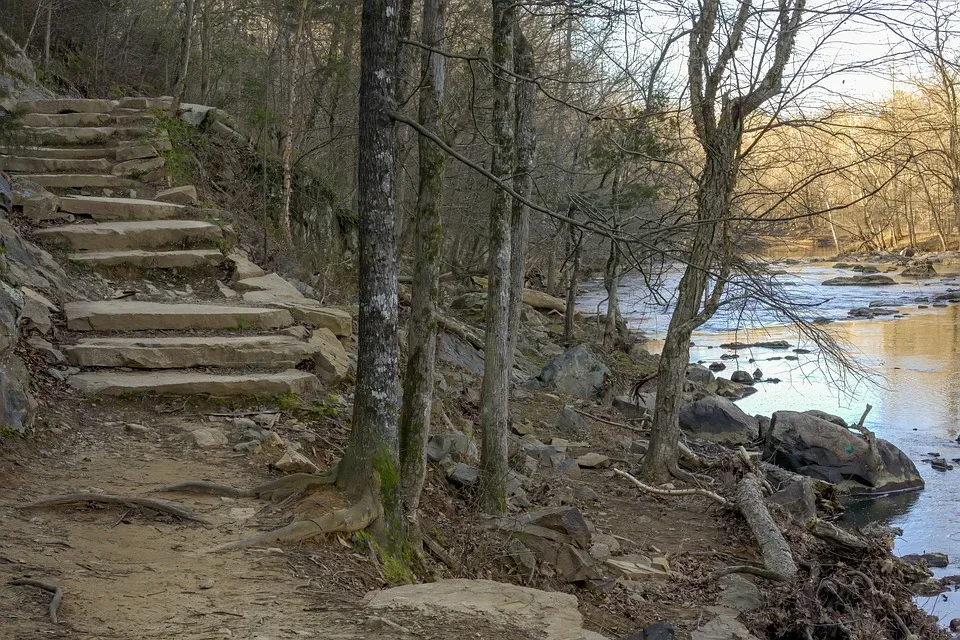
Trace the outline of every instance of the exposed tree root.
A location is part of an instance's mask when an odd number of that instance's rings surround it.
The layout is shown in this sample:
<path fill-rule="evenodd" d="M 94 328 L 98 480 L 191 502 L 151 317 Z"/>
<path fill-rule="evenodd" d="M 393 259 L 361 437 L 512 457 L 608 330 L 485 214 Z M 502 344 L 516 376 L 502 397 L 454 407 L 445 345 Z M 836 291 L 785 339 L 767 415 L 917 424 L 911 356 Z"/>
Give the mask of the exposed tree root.
<path fill-rule="evenodd" d="M 797 574 L 797 568 L 794 562 L 791 550 L 778 527 L 772 518 L 764 502 L 760 480 L 752 473 L 746 473 L 737 486 L 736 506 L 747 522 L 759 545 L 766 570 L 770 572 L 770 576 L 764 576 L 784 581 L 793 579 Z"/>
<path fill-rule="evenodd" d="M 865 539 L 845 531 L 826 521 L 814 517 L 807 525 L 808 530 L 814 535 L 830 542 L 852 549 L 866 549 L 870 546 Z"/>
<path fill-rule="evenodd" d="M 280 501 L 295 495 L 307 492 L 312 488 L 334 484 L 338 476 L 338 464 L 316 474 L 298 473 L 276 479 L 248 489 L 237 488 L 232 486 L 202 481 L 193 481 L 159 487 L 150 491 L 151 493 L 170 492 L 201 493 L 201 494 L 230 497 L 248 497 L 274 501 Z"/>
<path fill-rule="evenodd" d="M 20 578 L 8 582 L 9 585 L 16 586 L 31 586 L 53 593 L 53 597 L 49 606 L 49 615 L 52 623 L 55 625 L 59 623 L 58 613 L 63 597 L 63 591 L 59 586 L 28 578 Z"/>
<path fill-rule="evenodd" d="M 147 498 L 96 493 L 73 493 L 45 498 L 22 506 L 22 508 L 30 509 L 87 504 L 105 504 L 131 506 L 150 509 L 158 512 L 176 516 L 182 519 L 211 525 L 215 523 L 185 508 L 173 504 Z"/>
<path fill-rule="evenodd" d="M 711 579 L 716 580 L 727 575 L 739 573 L 743 573 L 757 576 L 772 580 L 779 581 L 783 579 L 778 573 L 767 569 L 750 565 L 735 565 L 714 571 L 710 575 Z"/>
<path fill-rule="evenodd" d="M 288 525 L 256 536 L 221 545 L 209 550 L 210 553 L 218 553 L 273 543 L 294 543 L 325 534 L 339 532 L 353 532 L 363 530 L 376 520 L 380 515 L 378 500 L 369 491 L 360 502 L 347 508 L 334 511 L 321 517 L 295 521 Z"/>
<path fill-rule="evenodd" d="M 709 498 L 726 507 L 732 507 L 730 501 L 716 493 L 702 488 L 678 489 L 661 489 L 643 483 L 630 474 L 618 469 L 613 469 L 616 474 L 628 480 L 643 491 L 654 495 L 669 496 L 677 496 L 698 495 Z"/>

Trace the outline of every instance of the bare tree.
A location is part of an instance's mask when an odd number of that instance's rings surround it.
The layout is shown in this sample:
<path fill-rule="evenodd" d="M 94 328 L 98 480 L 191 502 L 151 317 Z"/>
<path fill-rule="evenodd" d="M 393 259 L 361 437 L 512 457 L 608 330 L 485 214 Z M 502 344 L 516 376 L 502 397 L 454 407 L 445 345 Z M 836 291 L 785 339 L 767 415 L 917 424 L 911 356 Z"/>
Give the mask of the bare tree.
<path fill-rule="evenodd" d="M 290 213 L 292 194 L 292 172 L 295 126 L 295 111 L 299 69 L 300 52 L 309 0 L 301 0 L 295 33 L 289 36 L 290 44 L 290 54 L 287 61 L 288 72 L 286 104 L 286 116 L 283 137 L 281 160 L 282 168 L 282 206 L 280 216 L 280 229 L 283 240 L 289 245 L 293 241 L 291 228 Z"/>
<path fill-rule="evenodd" d="M 498 514 L 506 511 L 507 449 L 509 386 L 510 376 L 508 338 L 511 261 L 511 197 L 501 186 L 495 186 L 490 201 L 488 264 L 488 283 L 485 318 L 486 330 L 484 374 L 481 393 L 482 452 L 481 459 L 481 503 L 488 512 Z M 491 55 L 494 98 L 492 116 L 492 154 L 490 170 L 494 177 L 504 183 L 509 182 L 513 167 L 514 131 L 514 98 L 513 85 L 515 5 L 511 0 L 493 0 Z"/>
<path fill-rule="evenodd" d="M 696 136 L 705 156 L 696 195 L 696 229 L 686 266 L 678 288 L 676 303 L 664 341 L 657 377 L 657 395 L 649 450 L 644 459 L 642 475 L 649 480 L 666 481 L 669 477 L 683 475 L 678 466 L 679 412 L 692 332 L 706 321 L 718 308 L 730 265 L 723 258 L 727 219 L 731 218 L 731 198 L 735 190 L 745 121 L 750 114 L 781 91 L 784 71 L 791 57 L 806 0 L 780 0 L 777 8 L 754 7 L 750 0 L 740 0 L 735 14 L 728 14 L 719 0 L 704 0 L 694 18 L 689 37 L 688 70 L 690 105 Z M 775 16 L 770 34 L 753 34 L 759 41 L 769 37 L 773 48 L 772 57 L 765 71 L 756 76 L 745 91 L 730 81 L 731 65 L 740 48 L 749 22 L 755 27 L 764 28 L 767 24 L 760 13 Z M 718 274 L 711 291 L 707 290 L 712 272 Z M 712 47 L 719 41 L 723 43 L 715 53 Z"/>
<path fill-rule="evenodd" d="M 417 521 L 417 510 L 426 472 L 425 447 L 429 432 L 433 397 L 437 324 L 438 280 L 442 257 L 443 241 L 441 221 L 446 154 L 425 136 L 419 136 L 419 188 L 414 222 L 415 228 L 413 251 L 414 268 L 411 313 L 408 329 L 408 359 L 404 382 L 404 395 L 400 426 L 401 480 L 407 519 L 415 525 Z M 443 56 L 425 48 L 422 53 L 418 116 L 420 125 L 436 135 L 441 135 L 446 62 Z M 424 0 L 421 41 L 430 48 L 441 47 L 445 36 L 445 15 L 447 0 Z"/>

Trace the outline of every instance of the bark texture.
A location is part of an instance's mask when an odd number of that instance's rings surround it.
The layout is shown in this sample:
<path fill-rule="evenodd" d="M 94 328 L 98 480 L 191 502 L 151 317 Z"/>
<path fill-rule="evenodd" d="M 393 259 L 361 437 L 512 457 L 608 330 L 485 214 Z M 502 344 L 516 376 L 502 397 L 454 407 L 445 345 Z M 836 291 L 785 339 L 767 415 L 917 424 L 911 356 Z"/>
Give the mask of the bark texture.
<path fill-rule="evenodd" d="M 441 221 L 444 182 L 445 154 L 425 136 L 419 136 L 419 188 L 415 215 L 414 266 L 410 320 L 408 330 L 408 354 L 400 428 L 401 483 L 407 518 L 416 523 L 418 506 L 426 471 L 425 448 L 429 433 L 433 396 L 439 291 L 438 286 L 443 241 Z M 441 135 L 442 111 L 445 75 L 445 57 L 425 49 L 422 55 L 419 101 L 419 123 L 437 135 Z M 441 48 L 444 39 L 446 0 L 424 0 L 421 41 L 430 47 Z"/>
<path fill-rule="evenodd" d="M 405 529 L 399 479 L 398 412 L 398 345 L 397 341 L 398 269 L 396 246 L 394 187 L 396 146 L 392 120 L 388 117 L 395 105 L 395 59 L 397 48 L 397 0 L 365 0 L 362 9 L 360 106 L 358 152 L 358 201 L 360 234 L 358 364 L 352 429 L 348 446 L 340 466 L 338 485 L 354 500 L 360 500 L 372 484 L 378 482 L 388 550 L 394 550 L 405 541 Z"/>
<path fill-rule="evenodd" d="M 738 484 L 736 499 L 737 508 L 744 517 L 760 547 L 765 567 L 772 575 L 781 580 L 790 580 L 796 577 L 797 569 L 791 550 L 769 512 L 764 501 L 759 481 L 754 474 L 746 474 Z"/>
<path fill-rule="evenodd" d="M 517 81 L 515 93 L 515 148 L 515 164 L 513 190 L 525 199 L 532 195 L 532 178 L 536 149 L 536 107 L 537 87 L 533 82 Z M 523 292 L 526 276 L 526 261 L 529 238 L 529 214 L 527 206 L 519 199 L 513 199 L 511 215 L 511 260 L 510 311 L 508 335 L 509 343 L 509 370 L 513 368 L 518 333 L 520 329 L 523 304 Z M 514 46 L 515 71 L 518 75 L 531 78 L 536 75 L 533 50 L 518 25 L 515 29 Z"/>
<path fill-rule="evenodd" d="M 281 235 L 289 247 L 293 241 L 291 228 L 290 215 L 292 195 L 292 165 L 294 145 L 296 90 L 298 80 L 300 51 L 305 23 L 308 0 L 301 0 L 296 29 L 292 37 L 290 58 L 288 62 L 289 67 L 286 103 L 286 119 L 283 134 L 283 141 L 281 157 L 282 169 L 282 205 L 280 221 Z"/>
<path fill-rule="evenodd" d="M 511 197 L 502 189 L 494 186 L 490 205 L 488 267 L 489 280 L 485 313 L 486 329 L 484 377 L 481 394 L 482 453 L 481 458 L 481 504 L 489 513 L 502 514 L 506 509 L 506 482 L 509 469 L 507 458 L 507 438 L 509 389 L 508 342 L 511 233 L 510 225 Z M 515 5 L 509 0 L 493 0 L 491 59 L 494 70 L 493 78 L 492 143 L 491 173 L 500 180 L 509 183 L 512 172 L 514 127 L 513 116 L 514 94 L 511 72 L 513 68 L 513 36 L 515 24 Z"/>

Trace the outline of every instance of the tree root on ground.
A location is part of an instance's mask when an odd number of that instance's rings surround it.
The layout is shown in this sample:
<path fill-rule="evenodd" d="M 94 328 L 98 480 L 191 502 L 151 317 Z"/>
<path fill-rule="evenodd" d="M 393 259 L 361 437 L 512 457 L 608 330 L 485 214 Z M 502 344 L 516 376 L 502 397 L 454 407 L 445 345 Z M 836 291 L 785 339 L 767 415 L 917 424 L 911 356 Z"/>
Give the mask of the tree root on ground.
<path fill-rule="evenodd" d="M 53 593 L 53 597 L 49 606 L 49 615 L 52 623 L 55 625 L 59 623 L 58 614 L 63 596 L 63 591 L 59 586 L 28 578 L 19 578 L 8 582 L 9 585 L 16 586 L 31 586 Z"/>
<path fill-rule="evenodd" d="M 240 498 L 245 497 L 256 498 L 273 501 L 279 501 L 294 495 L 305 493 L 312 488 L 334 484 L 338 476 L 338 464 L 315 474 L 302 473 L 294 474 L 273 480 L 248 489 L 237 488 L 232 486 L 202 481 L 193 481 L 159 487 L 149 493 L 172 492 L 197 493 L 209 495 Z"/>
<path fill-rule="evenodd" d="M 185 520 L 193 521 L 208 525 L 215 523 L 187 509 L 173 504 L 147 498 L 132 496 L 113 495 L 97 493 L 74 493 L 44 498 L 22 506 L 22 508 L 29 509 L 87 504 L 104 504 L 130 506 L 145 508 L 175 516 Z"/>
<path fill-rule="evenodd" d="M 732 507 L 730 501 L 716 493 L 702 488 L 680 489 L 662 489 L 645 484 L 630 474 L 618 469 L 612 469 L 616 474 L 628 480 L 644 492 L 655 495 L 666 496 L 679 496 L 698 495 L 709 498 L 726 507 Z"/>
<path fill-rule="evenodd" d="M 215 547 L 209 550 L 210 553 L 218 553 L 273 543 L 294 543 L 325 534 L 339 532 L 353 532 L 363 530 L 378 519 L 380 514 L 378 501 L 372 492 L 368 492 L 360 502 L 344 509 L 336 510 L 321 517 L 295 521 L 286 526 L 266 532 L 262 534 Z"/>

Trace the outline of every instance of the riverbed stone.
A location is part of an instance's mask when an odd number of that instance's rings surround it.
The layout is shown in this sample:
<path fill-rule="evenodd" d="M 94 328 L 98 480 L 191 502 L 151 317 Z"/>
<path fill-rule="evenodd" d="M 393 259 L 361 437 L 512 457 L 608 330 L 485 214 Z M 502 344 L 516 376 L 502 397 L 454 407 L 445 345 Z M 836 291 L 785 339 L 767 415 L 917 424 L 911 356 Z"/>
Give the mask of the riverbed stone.
<path fill-rule="evenodd" d="M 878 286 L 893 285 L 897 282 L 888 276 L 882 275 L 862 275 L 858 276 L 842 276 L 826 280 L 821 284 L 824 286 Z"/>
<path fill-rule="evenodd" d="M 904 452 L 885 440 L 877 439 L 878 464 L 872 464 L 867 441 L 842 427 L 809 414 L 789 411 L 781 411 L 773 414 L 770 427 L 766 432 L 763 446 L 766 459 L 791 471 L 839 485 L 840 490 L 855 493 L 870 493 L 924 488 L 924 483 L 914 464 Z"/>
<path fill-rule="evenodd" d="M 932 264 L 929 262 L 923 261 L 907 266 L 900 274 L 901 277 L 915 279 L 925 279 L 934 278 L 939 275 Z"/>
<path fill-rule="evenodd" d="M 710 396 L 694 402 L 683 405 L 680 410 L 679 419 L 681 428 L 698 437 L 712 441 L 736 444 L 745 444 L 759 437 L 759 421 L 754 417 L 748 415 L 728 399 L 717 396 Z"/>
<path fill-rule="evenodd" d="M 746 371 L 741 370 L 737 370 L 732 373 L 730 379 L 733 382 L 740 384 L 752 385 L 755 380 L 753 375 Z"/>
<path fill-rule="evenodd" d="M 546 388 L 553 388 L 561 393 L 576 397 L 593 399 L 599 397 L 605 388 L 610 372 L 609 368 L 600 360 L 585 343 L 568 350 L 545 365 L 536 379 Z"/>

